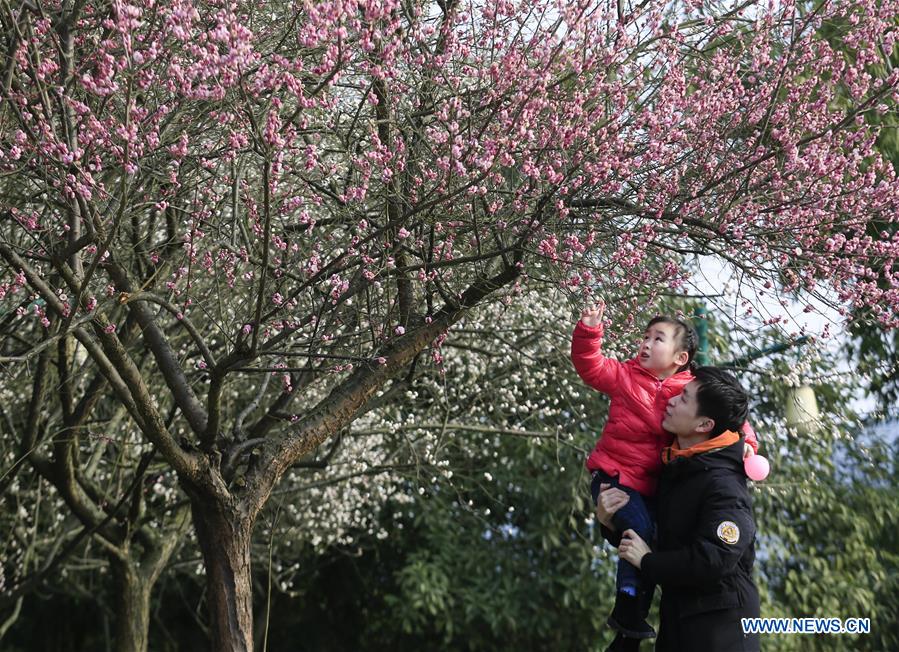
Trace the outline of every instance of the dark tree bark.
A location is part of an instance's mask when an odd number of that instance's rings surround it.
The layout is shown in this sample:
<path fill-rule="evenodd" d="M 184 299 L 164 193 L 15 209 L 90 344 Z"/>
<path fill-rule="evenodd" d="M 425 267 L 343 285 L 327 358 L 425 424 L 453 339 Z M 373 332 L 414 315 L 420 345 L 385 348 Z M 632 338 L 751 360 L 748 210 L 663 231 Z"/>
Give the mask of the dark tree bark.
<path fill-rule="evenodd" d="M 146 652 L 148 644 L 148 634 L 150 615 L 150 601 L 152 585 L 136 565 L 125 560 L 113 558 L 111 565 L 116 587 L 115 630 L 116 649 L 120 652 Z"/>
<path fill-rule="evenodd" d="M 191 496 L 191 505 L 194 525 L 205 564 L 207 587 L 207 610 L 211 635 L 211 650 L 223 652 L 253 652 L 253 624 L 250 546 L 254 519 L 244 512 L 239 504 L 229 503 L 192 488 L 188 492 Z"/>

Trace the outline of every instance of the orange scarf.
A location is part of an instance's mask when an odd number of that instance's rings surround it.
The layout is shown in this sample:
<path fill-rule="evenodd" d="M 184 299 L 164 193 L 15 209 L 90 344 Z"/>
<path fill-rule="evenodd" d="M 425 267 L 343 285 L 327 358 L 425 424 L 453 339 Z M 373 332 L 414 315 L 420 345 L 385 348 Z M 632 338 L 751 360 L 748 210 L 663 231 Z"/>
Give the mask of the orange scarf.
<path fill-rule="evenodd" d="M 672 446 L 663 449 L 662 454 L 662 461 L 666 464 L 678 458 L 685 458 L 700 454 L 722 449 L 734 444 L 740 439 L 740 435 L 732 431 L 726 431 L 715 437 L 685 449 L 680 448 L 676 439 Z"/>

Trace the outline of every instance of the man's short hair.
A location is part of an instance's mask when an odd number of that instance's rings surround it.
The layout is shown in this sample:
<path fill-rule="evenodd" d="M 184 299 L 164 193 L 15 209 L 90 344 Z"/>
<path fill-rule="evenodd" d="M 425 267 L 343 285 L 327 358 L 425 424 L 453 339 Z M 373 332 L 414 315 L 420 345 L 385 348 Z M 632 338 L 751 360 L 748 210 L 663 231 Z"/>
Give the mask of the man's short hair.
<path fill-rule="evenodd" d="M 748 396 L 735 377 L 722 369 L 710 366 L 696 368 L 694 375 L 699 387 L 696 392 L 697 408 L 697 416 L 714 419 L 714 426 L 709 437 L 715 437 L 728 430 L 739 433 L 748 416 Z"/>

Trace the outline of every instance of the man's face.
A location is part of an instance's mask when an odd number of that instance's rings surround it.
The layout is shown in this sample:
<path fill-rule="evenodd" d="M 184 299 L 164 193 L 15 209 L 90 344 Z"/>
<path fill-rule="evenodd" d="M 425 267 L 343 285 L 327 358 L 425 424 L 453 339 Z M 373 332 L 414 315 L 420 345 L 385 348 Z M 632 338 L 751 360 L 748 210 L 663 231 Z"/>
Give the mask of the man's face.
<path fill-rule="evenodd" d="M 676 435 L 687 436 L 699 432 L 709 432 L 713 425 L 713 421 L 707 417 L 697 415 L 698 407 L 696 393 L 699 387 L 698 381 L 693 380 L 684 387 L 682 393 L 669 399 L 662 425 L 664 429 Z"/>

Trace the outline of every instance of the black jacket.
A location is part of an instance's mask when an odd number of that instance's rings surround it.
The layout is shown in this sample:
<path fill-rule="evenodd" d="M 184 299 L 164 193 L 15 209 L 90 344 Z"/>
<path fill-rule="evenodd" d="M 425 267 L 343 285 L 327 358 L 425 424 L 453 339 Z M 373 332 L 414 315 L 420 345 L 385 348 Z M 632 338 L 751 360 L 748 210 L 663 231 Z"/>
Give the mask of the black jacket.
<path fill-rule="evenodd" d="M 742 460 L 744 442 L 741 437 L 736 443 L 720 449 L 672 460 L 663 468 L 658 491 L 657 539 L 652 551 L 642 559 L 642 571 L 644 578 L 661 586 L 660 625 L 655 650 L 693 652 L 756 651 L 760 649 L 757 635 L 743 635 L 740 618 L 759 617 L 759 596 L 752 579 L 756 530 Z"/>

